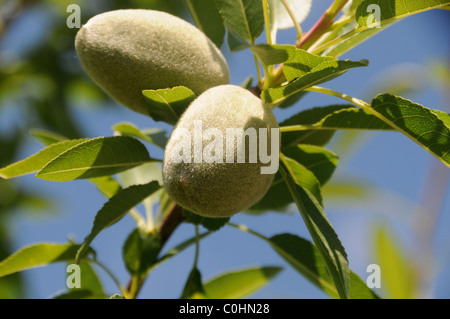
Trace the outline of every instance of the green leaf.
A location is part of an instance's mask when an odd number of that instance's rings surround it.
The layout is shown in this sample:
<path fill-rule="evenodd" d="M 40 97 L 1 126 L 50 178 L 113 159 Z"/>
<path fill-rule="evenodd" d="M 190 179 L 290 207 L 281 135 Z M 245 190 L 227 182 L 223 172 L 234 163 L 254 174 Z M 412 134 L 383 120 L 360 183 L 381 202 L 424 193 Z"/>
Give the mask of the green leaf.
<path fill-rule="evenodd" d="M 449 4 L 449 0 L 374 0 L 363 0 L 356 9 L 356 19 L 358 23 L 358 27 L 361 29 L 368 29 L 377 25 L 374 19 L 369 19 L 369 16 L 372 16 L 372 12 L 368 8 L 370 4 L 374 4 L 380 7 L 381 20 L 379 21 L 381 25 L 395 21 L 411 15 L 432 9 L 442 7 Z"/>
<path fill-rule="evenodd" d="M 262 4 L 262 0 L 215 0 L 217 6 L 224 22 L 228 30 L 248 41 L 253 45 L 254 42 L 262 32 L 264 28 L 264 21 Z"/>
<path fill-rule="evenodd" d="M 331 80 L 343 74 L 350 68 L 368 66 L 368 60 L 362 60 L 357 62 L 346 60 L 338 60 L 329 56 L 318 56 L 292 46 L 282 46 L 288 53 L 288 58 L 283 65 L 283 72 L 289 82 L 287 85 L 277 88 L 271 88 L 263 92 L 261 97 L 267 104 L 278 104 L 289 97 L 311 86 Z"/>
<path fill-rule="evenodd" d="M 200 272 L 195 266 L 190 273 L 184 288 L 181 296 L 180 299 L 201 299 L 205 298 L 205 293 L 204 288 L 202 282 L 202 277 Z"/>
<path fill-rule="evenodd" d="M 266 242 L 285 260 L 298 272 L 315 285 L 334 298 L 339 298 L 338 293 L 328 272 L 321 256 L 315 245 L 308 241 L 295 235 L 287 233 L 276 235 L 268 238 L 242 225 L 228 224 L 231 226 L 248 233 Z M 367 287 L 366 283 L 359 278 L 357 274 L 350 272 L 350 298 L 355 299 L 378 299 L 379 297 L 372 290 Z"/>
<path fill-rule="evenodd" d="M 309 176 L 312 180 L 313 189 L 319 194 L 317 198 L 321 198 L 318 182 L 321 186 L 326 183 L 334 172 L 339 158 L 333 153 L 321 147 L 310 145 L 304 145 L 300 144 L 300 145 L 290 147 L 285 149 L 285 154 L 304 166 L 304 168 L 299 168 L 299 173 L 304 170 L 308 170 L 302 180 Z M 280 173 L 277 173 L 271 186 L 263 198 L 249 209 L 248 212 L 253 213 L 261 213 L 269 210 L 284 211 L 286 210 L 286 206 L 292 203 L 294 199 L 290 195 L 289 190 Z M 315 178 L 312 178 L 309 172 L 313 173 Z M 317 177 L 318 184 L 316 180 Z"/>
<path fill-rule="evenodd" d="M 405 257 L 404 250 L 398 244 L 398 242 L 387 228 L 378 226 L 374 231 L 375 236 L 374 240 L 375 244 L 375 254 L 381 270 L 381 286 L 390 297 L 396 299 L 405 299 L 414 298 L 417 291 L 417 276 L 412 266 L 412 262 Z"/>
<path fill-rule="evenodd" d="M 448 114 L 440 112 L 436 112 L 404 98 L 387 94 L 380 94 L 372 101 L 371 108 L 368 108 L 369 111 L 395 129 L 401 132 L 407 136 L 432 154 L 445 164 L 450 167 L 450 128 L 448 125 Z"/>
<path fill-rule="evenodd" d="M 211 0 L 185 0 L 186 5 L 197 27 L 211 39 L 215 43 L 218 48 L 220 48 L 223 42 L 225 33 L 225 28 L 217 7 L 215 1 Z"/>
<path fill-rule="evenodd" d="M 154 181 L 148 184 L 134 186 L 121 190 L 108 201 L 96 215 L 90 234 L 86 238 L 77 253 L 76 259 L 78 263 L 84 256 L 90 244 L 101 231 L 113 225 L 126 215 L 127 212 L 158 190 L 160 187 L 158 183 Z"/>
<path fill-rule="evenodd" d="M 86 139 L 81 139 L 77 140 L 70 140 L 57 143 L 51 145 L 43 149 L 39 152 L 23 160 L 10 165 L 4 168 L 0 169 L 0 177 L 6 179 L 28 174 L 36 172 L 40 170 L 49 162 L 62 153 L 75 146 L 86 141 Z"/>
<path fill-rule="evenodd" d="M 283 268 L 277 267 L 256 267 L 237 271 L 229 272 L 215 278 L 209 281 L 204 284 L 205 295 L 211 299 L 236 299 L 243 298 L 250 295 L 269 283 Z"/>
<path fill-rule="evenodd" d="M 338 162 L 338 156 L 332 152 L 321 147 L 313 145 L 308 145 L 300 144 L 298 145 L 289 147 L 284 149 L 283 152 L 285 155 L 301 164 L 306 168 L 313 173 L 320 183 L 320 185 L 324 185 L 331 177 L 334 172 Z"/>
<path fill-rule="evenodd" d="M 268 242 L 282 258 L 286 260 L 293 268 L 315 285 L 333 298 L 338 298 L 339 296 L 335 286 L 327 271 L 326 267 L 316 246 L 304 239 L 292 234 L 279 234 L 267 239 Z M 353 271 L 350 274 L 350 290 L 349 295 L 351 299 L 377 299 L 379 298 L 372 290 L 368 288 L 365 282 L 357 275 Z"/>
<path fill-rule="evenodd" d="M 349 298 L 349 292 L 350 271 L 348 267 L 347 255 L 344 248 L 324 212 L 322 207 L 309 190 L 303 187 L 298 175 L 295 170 L 297 169 L 294 161 L 283 156 L 280 165 L 280 171 L 298 208 L 300 213 L 311 236 L 322 257 L 341 298 Z"/>
<path fill-rule="evenodd" d="M 259 45 L 254 45 L 250 47 L 251 50 L 265 66 L 269 66 L 273 65 L 280 64 L 287 61 L 293 53 L 295 49 L 295 47 L 288 45 L 277 45 L 261 44 L 257 44 Z"/>
<path fill-rule="evenodd" d="M 328 114 L 324 114 L 325 116 L 319 121 L 311 125 L 292 125 L 293 120 L 290 121 L 291 125 L 288 126 L 283 129 L 287 131 L 290 129 L 295 130 L 309 130 L 313 129 L 322 130 L 320 129 L 329 130 L 347 129 L 350 130 L 394 130 L 393 128 L 369 112 L 355 107 L 349 106 L 348 108 L 340 109 Z M 317 112 L 326 111 L 324 107 L 323 110 L 316 109 Z"/>
<path fill-rule="evenodd" d="M 145 98 L 150 117 L 156 121 L 163 121 L 174 126 L 180 117 L 189 105 L 196 97 L 193 91 L 186 87 L 180 86 L 176 87 L 156 90 L 145 90 L 142 92 Z"/>
<path fill-rule="evenodd" d="M 293 146 L 300 144 L 311 144 L 321 146 L 326 145 L 334 134 L 334 130 L 306 130 L 302 131 L 299 130 L 295 131 L 286 131 L 282 132 L 282 151 L 286 147 Z M 297 125 L 311 126 L 321 121 L 326 117 L 338 111 L 355 107 L 352 105 L 331 105 L 326 107 L 318 107 L 302 111 L 280 123 L 280 127 L 285 127 Z"/>
<path fill-rule="evenodd" d="M 249 42 L 243 39 L 238 35 L 233 32 L 232 30 L 228 30 L 227 42 L 230 50 L 231 52 L 235 52 L 243 50 L 249 48 L 250 46 Z"/>
<path fill-rule="evenodd" d="M 124 123 L 118 123 L 111 128 L 116 132 L 123 136 L 129 136 L 137 138 L 148 142 L 163 149 L 164 149 L 167 142 L 166 131 L 159 129 L 152 129 L 143 131 L 138 128 L 130 123 L 122 122 Z"/>
<path fill-rule="evenodd" d="M 70 244 L 61 244 L 41 243 L 39 244 L 35 244 L 21 249 L 1 262 L 0 263 L 0 277 L 19 272 L 25 270 L 63 261 L 73 261 L 76 253 L 79 247 L 78 245 Z"/>
<path fill-rule="evenodd" d="M 133 138 L 122 136 L 114 137 L 101 137 L 85 141 L 65 151 L 45 165 L 35 176 L 45 180 L 56 181 L 69 181 L 77 179 L 85 179 L 112 175 L 151 161 L 147 150 L 140 142 Z"/>
<path fill-rule="evenodd" d="M 103 298 L 106 296 L 104 292 L 102 284 L 97 274 L 91 265 L 87 261 L 83 261 L 79 264 L 80 268 L 80 276 L 81 288 L 71 288 L 70 291 L 73 292 L 79 291 L 81 289 L 85 291 L 90 291 L 91 295 L 82 298 Z M 55 299 L 61 299 L 60 297 Z M 81 299 L 80 297 L 76 299 Z"/>
<path fill-rule="evenodd" d="M 351 7 L 355 11 L 356 19 L 358 24 L 357 28 L 346 34 L 341 37 L 342 41 L 339 42 L 325 54 L 337 57 L 348 51 L 386 28 L 408 16 L 432 9 L 438 8 L 442 8 L 450 2 L 447 0 L 415 1 L 417 0 L 379 0 L 375 1 L 369 0 L 354 0 Z M 376 28 L 377 24 L 371 17 L 373 10 L 368 10 L 370 4 L 381 6 L 380 15 L 381 13 L 379 28 Z"/>
<path fill-rule="evenodd" d="M 140 229 L 135 229 L 127 238 L 123 247 L 123 257 L 127 270 L 133 275 L 138 275 L 145 274 L 148 269 L 156 262 L 158 254 L 161 248 L 161 244 L 159 236 L 154 233 L 141 234 Z"/>
<path fill-rule="evenodd" d="M 315 175 L 304 166 L 293 159 L 286 157 L 286 163 L 288 163 L 290 171 L 289 171 L 292 176 L 298 185 L 308 190 L 312 196 L 316 199 L 322 207 L 322 197 L 320 188 L 320 184 L 318 180 Z"/>
<path fill-rule="evenodd" d="M 185 222 L 191 223 L 197 225 L 201 225 L 210 231 L 216 231 L 223 227 L 228 222 L 230 218 L 210 218 L 201 216 L 189 211 L 185 209 L 184 208 L 183 213 L 186 218 Z"/>
<path fill-rule="evenodd" d="M 386 24 L 380 28 L 374 28 L 365 30 L 356 34 L 351 37 L 345 39 L 334 46 L 328 51 L 326 51 L 326 55 L 337 57 L 348 51 L 352 49 L 361 43 L 370 38 L 379 32 L 391 25 L 392 24 Z M 356 31 L 351 31 L 354 32 Z"/>
<path fill-rule="evenodd" d="M 44 145 L 47 146 L 56 143 L 68 140 L 65 136 L 49 131 L 40 129 L 39 129 L 31 129 L 30 132 L 33 137 L 34 137 Z"/>

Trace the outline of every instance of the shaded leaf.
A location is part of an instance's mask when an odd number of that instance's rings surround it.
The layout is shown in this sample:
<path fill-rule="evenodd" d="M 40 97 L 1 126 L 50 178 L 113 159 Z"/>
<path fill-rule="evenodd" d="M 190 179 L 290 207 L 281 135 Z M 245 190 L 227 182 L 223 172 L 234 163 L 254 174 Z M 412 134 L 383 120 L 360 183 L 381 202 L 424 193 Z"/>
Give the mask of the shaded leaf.
<path fill-rule="evenodd" d="M 315 285 L 334 298 L 338 298 L 339 296 L 332 280 L 329 275 L 325 265 L 317 248 L 310 242 L 295 235 L 289 234 L 279 234 L 268 239 L 269 243 L 281 257 L 287 261 L 293 268 Z M 350 290 L 349 295 L 351 299 L 377 299 L 379 298 L 372 290 L 367 287 L 366 283 L 353 272 L 350 272 Z"/>
<path fill-rule="evenodd" d="M 228 30 L 248 41 L 253 44 L 256 39 L 262 32 L 264 28 L 264 23 L 262 1 L 258 0 L 215 0 L 217 6 L 224 22 Z"/>
<path fill-rule="evenodd" d="M 77 289 L 75 290 L 71 290 L 71 291 L 60 294 L 54 297 L 53 299 L 88 299 L 95 298 L 95 294 L 89 290 L 85 289 Z M 98 295 L 97 298 L 99 297 Z"/>
<path fill-rule="evenodd" d="M 401 132 L 407 136 L 432 154 L 445 164 L 450 167 L 450 128 L 448 125 L 448 114 L 434 111 L 404 98 L 387 94 L 380 94 L 372 101 L 371 108 L 368 108 L 369 111 L 395 129 Z"/>
<path fill-rule="evenodd" d="M 83 258 L 90 244 L 101 231 L 113 225 L 126 215 L 127 212 L 158 190 L 160 187 L 158 183 L 154 181 L 148 184 L 134 186 L 121 190 L 108 201 L 97 214 L 94 221 L 90 234 L 86 238 L 77 253 L 76 260 L 78 263 Z"/>
<path fill-rule="evenodd" d="M 306 125 L 302 127 L 302 125 L 290 125 L 284 128 L 285 132 L 291 129 L 294 131 L 299 130 L 323 129 L 330 130 L 346 129 L 353 130 L 351 129 L 360 130 L 393 130 L 393 128 L 369 112 L 355 107 L 348 106 L 348 108 L 340 109 L 328 114 L 321 112 L 324 111 L 328 111 L 324 108 L 320 109 L 314 109 L 314 110 L 323 114 L 324 116 L 321 120 L 311 125 Z M 290 123 L 295 122 L 292 119 Z"/>
<path fill-rule="evenodd" d="M 333 173 L 337 165 L 338 157 L 333 153 L 323 148 L 317 146 L 300 144 L 285 149 L 285 154 L 296 161 L 301 164 L 315 176 L 320 184 L 322 185 L 327 182 Z M 292 203 L 293 199 L 289 192 L 289 190 L 279 171 L 276 175 L 272 184 L 268 191 L 260 201 L 248 209 L 248 212 L 253 213 L 261 213 L 269 210 L 284 211 L 286 210 L 286 206 Z M 314 188 L 317 189 L 316 181 L 313 178 Z M 316 190 L 319 194 L 320 197 L 320 191 Z"/>
<path fill-rule="evenodd" d="M 149 155 L 147 150 L 140 142 L 133 138 L 122 136 L 114 137 L 102 137 L 85 141 L 71 148 L 59 155 L 44 166 L 35 176 L 44 180 L 57 181 L 69 181 L 77 179 L 85 179 L 111 175 L 118 173 L 137 166 L 152 160 Z"/>
<path fill-rule="evenodd" d="M 186 87 L 180 86 L 176 87 L 156 90 L 145 90 L 142 92 L 145 98 L 149 114 L 155 121 L 163 121 L 174 126 L 180 117 L 189 105 L 196 97 L 193 91 Z"/>
<path fill-rule="evenodd" d="M 348 267 L 347 255 L 344 248 L 324 212 L 320 204 L 310 192 L 310 191 L 303 187 L 295 171 L 296 169 L 295 161 L 284 157 L 280 164 L 280 171 L 285 181 L 312 238 L 324 262 L 341 298 L 349 298 L 349 292 L 350 271 Z"/>
<path fill-rule="evenodd" d="M 141 234 L 140 229 L 135 229 L 127 238 L 123 247 L 123 257 L 127 270 L 133 275 L 138 275 L 143 274 L 156 262 L 158 254 L 161 248 L 160 238 L 157 234 L 151 233 Z"/>
<path fill-rule="evenodd" d="M 78 265 L 80 266 L 81 280 L 81 287 L 82 289 L 86 289 L 92 292 L 94 296 L 100 296 L 104 297 L 105 295 L 102 284 L 94 268 L 88 262 L 84 261 L 83 261 Z M 72 289 L 75 290 L 75 288 Z"/>
<path fill-rule="evenodd" d="M 238 271 L 228 272 L 209 281 L 204 284 L 205 295 L 211 299 L 236 299 L 243 298 L 250 295 L 269 283 L 283 268 L 278 267 L 257 267 Z"/>
<path fill-rule="evenodd" d="M 185 222 L 191 223 L 197 225 L 201 225 L 210 231 L 216 231 L 223 227 L 228 222 L 230 218 L 210 218 L 201 216 L 185 209 L 184 208 L 183 213 L 186 218 Z"/>
<path fill-rule="evenodd" d="M 218 48 L 220 48 L 223 42 L 225 33 L 225 28 L 221 17 L 218 11 L 215 1 L 211 0 L 185 0 L 186 5 L 197 27 L 211 39 L 215 43 Z"/>
<path fill-rule="evenodd" d="M 189 275 L 180 298 L 183 299 L 200 299 L 205 298 L 205 293 L 204 288 L 202 282 L 202 277 L 200 272 L 196 267 L 194 268 L 193 268 Z"/>

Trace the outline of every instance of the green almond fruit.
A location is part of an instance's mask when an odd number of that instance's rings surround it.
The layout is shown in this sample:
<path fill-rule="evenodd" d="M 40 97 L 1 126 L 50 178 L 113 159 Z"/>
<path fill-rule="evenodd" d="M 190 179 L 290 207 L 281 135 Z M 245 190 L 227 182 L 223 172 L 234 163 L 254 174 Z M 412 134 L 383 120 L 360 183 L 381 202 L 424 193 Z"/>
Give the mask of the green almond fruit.
<path fill-rule="evenodd" d="M 225 59 L 220 51 L 208 37 L 198 29 L 186 21 L 167 13 L 151 10 L 129 9 L 106 12 L 93 17 L 78 31 L 75 42 L 76 51 L 86 72 L 103 90 L 120 103 L 137 112 L 148 115 L 146 103 L 141 91 L 148 89 L 161 89 L 182 86 L 188 87 L 198 95 L 212 87 L 229 83 L 229 70 Z"/>
<path fill-rule="evenodd" d="M 280 144 L 278 123 L 270 108 L 249 91 L 235 85 L 222 85 L 208 90 L 191 103 L 176 125 L 166 146 L 163 164 L 163 180 L 166 191 L 173 200 L 181 206 L 201 216 L 217 218 L 229 217 L 251 206 L 260 200 L 268 190 L 278 169 Z M 262 160 L 261 149 L 265 155 L 271 157 L 272 161 Z M 267 143 L 260 145 L 264 135 Z M 277 168 L 268 170 L 269 166 Z M 240 136 L 238 132 L 245 133 Z"/>

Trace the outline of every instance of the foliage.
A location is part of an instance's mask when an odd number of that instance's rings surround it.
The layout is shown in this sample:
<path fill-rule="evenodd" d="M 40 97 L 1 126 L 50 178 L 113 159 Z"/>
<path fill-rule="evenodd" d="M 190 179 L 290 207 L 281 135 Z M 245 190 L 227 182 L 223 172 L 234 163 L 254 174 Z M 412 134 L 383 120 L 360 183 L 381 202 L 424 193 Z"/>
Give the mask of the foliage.
<path fill-rule="evenodd" d="M 95 185 L 107 200 L 96 215 L 90 232 L 82 243 L 42 243 L 30 245 L 12 254 L 2 214 L 0 221 L 0 285 L 6 285 L 0 292 L 0 298 L 23 297 L 20 273 L 24 270 L 59 262 L 78 263 L 81 267 L 84 281 L 90 283 L 81 290 L 67 290 L 54 298 L 136 298 L 149 274 L 165 261 L 191 246 L 196 248 L 195 260 L 180 298 L 243 298 L 270 283 L 283 269 L 278 266 L 261 266 L 229 271 L 208 281 L 203 280 L 198 256 L 201 240 L 227 226 L 249 233 L 264 241 L 294 270 L 332 298 L 379 298 L 350 267 L 345 248 L 326 214 L 324 186 L 334 181 L 332 176 L 338 165 L 338 155 L 325 148 L 337 131 L 354 132 L 377 130 L 401 133 L 441 161 L 443 165 L 450 167 L 450 114 L 431 109 L 397 95 L 381 92 L 370 103 L 318 85 L 370 66 L 367 60 L 342 60 L 338 57 L 387 27 L 408 16 L 428 10 L 448 7 L 450 2 L 445 0 L 380 0 L 375 2 L 383 9 L 379 28 L 368 22 L 372 14 L 365 9 L 374 1 L 355 0 L 344 9 L 347 0 L 335 0 L 319 21 L 307 32 L 303 34 L 300 25 L 309 12 L 311 1 L 251 0 L 187 0 L 177 1 L 152 1 L 152 9 L 164 10 L 191 19 L 219 48 L 227 37 L 229 51 L 247 50 L 254 57 L 258 78 L 257 83 L 252 87 L 253 77 L 243 84 L 272 108 L 291 108 L 296 114 L 279 123 L 281 132 L 280 169 L 266 195 L 245 212 L 256 215 L 271 211 L 285 212 L 295 205 L 313 241 L 288 233 L 266 237 L 244 226 L 230 223 L 228 219 L 205 218 L 183 209 L 170 199 L 162 185 L 160 162 L 149 147 L 164 149 L 167 142 L 166 124 L 173 126 L 196 96 L 189 88 L 181 86 L 143 92 L 151 120 L 162 122 L 160 127 L 142 129 L 129 121 L 113 125 L 114 137 L 80 138 L 86 135 L 70 114 L 69 104 L 74 103 L 102 106 L 110 99 L 98 91 L 79 67 L 74 68 L 60 59 L 67 53 L 73 54 L 73 40 L 76 31 L 67 29 L 62 14 L 50 35 L 52 45 L 42 45 L 28 53 L 27 62 L 8 65 L 0 70 L 0 102 L 7 103 L 16 92 L 26 112 L 34 116 L 24 121 L 24 129 L 39 127 L 30 133 L 46 146 L 34 155 L 13 163 L 23 138 L 20 132 L 0 141 L 0 214 L 39 196 L 43 202 L 45 197 L 15 187 L 9 179 L 33 173 L 40 179 L 57 182 L 65 182 L 82 179 Z M 135 219 L 136 227 L 127 237 L 123 246 L 123 261 L 131 277 L 129 284 L 125 288 L 107 268 L 99 262 L 90 244 L 102 231 L 120 221 L 128 213 Z M 407 280 L 415 275 L 392 236 L 381 227 L 375 234 L 376 251 L 382 265 L 387 269 L 389 296 L 400 298 L 412 297 L 417 284 Z M 348 104 L 334 104 L 297 111 L 298 101 L 306 94 L 326 94 L 344 100 Z M 172 234 L 182 224 L 193 224 L 196 230 L 195 236 L 168 250 L 164 249 Z M 117 291 L 106 293 L 95 269 L 99 267 L 109 274 L 117 285 Z M 295 28 L 298 36 L 289 44 L 276 44 L 277 31 L 286 28 Z M 104 1 L 107 9 L 142 6 L 144 1 Z M 84 1 L 78 1 L 88 9 L 83 10 L 83 21 L 98 13 Z M 0 19 L 0 38 L 13 18 L 8 18 L 4 24 Z M 49 0 L 44 3 L 48 7 L 65 6 Z M 265 30 L 266 43 L 256 43 Z M 136 207 L 143 203 L 146 218 Z M 24 86 L 36 86 L 31 90 L 18 91 Z M 25 9 L 17 6 L 17 16 Z M 199 226 L 208 231 L 200 235 Z"/>

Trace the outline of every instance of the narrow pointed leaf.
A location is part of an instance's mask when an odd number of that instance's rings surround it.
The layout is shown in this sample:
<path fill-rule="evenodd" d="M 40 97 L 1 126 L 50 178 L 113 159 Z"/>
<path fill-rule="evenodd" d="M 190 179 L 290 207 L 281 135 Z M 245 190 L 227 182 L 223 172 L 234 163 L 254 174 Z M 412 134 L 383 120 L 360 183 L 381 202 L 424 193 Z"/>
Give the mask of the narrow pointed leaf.
<path fill-rule="evenodd" d="M 321 256 L 316 246 L 310 242 L 293 234 L 286 233 L 278 234 L 268 238 L 242 225 L 237 225 L 231 224 L 231 226 L 253 235 L 269 244 L 274 250 L 298 272 L 312 283 L 329 295 L 334 298 L 339 298 L 338 293 L 328 272 Z M 379 299 L 378 295 L 368 288 L 366 284 L 358 275 L 351 271 L 350 276 L 350 298 L 355 299 Z"/>
<path fill-rule="evenodd" d="M 36 177 L 47 180 L 54 181 L 69 181 L 77 179 L 85 179 L 112 175 L 124 171 L 152 160 L 149 155 L 147 150 L 140 142 L 133 138 L 122 136 L 114 137 L 102 137 L 85 141 L 69 149 L 55 158 L 44 166 L 37 174 Z"/>
<path fill-rule="evenodd" d="M 113 225 L 126 215 L 127 212 L 158 190 L 160 188 L 159 183 L 155 181 L 148 184 L 134 186 L 121 190 L 108 201 L 96 215 L 90 234 L 86 238 L 77 253 L 76 260 L 79 261 L 83 258 L 90 244 L 101 231 Z"/>
<path fill-rule="evenodd" d="M 269 283 L 283 268 L 277 267 L 259 267 L 257 268 L 253 268 L 237 271 L 229 272 L 213 279 L 204 284 L 204 288 L 207 298 L 214 299 L 236 299 L 243 298 L 250 295 Z"/>
<path fill-rule="evenodd" d="M 393 128 L 401 132 L 407 136 L 432 154 L 445 164 L 450 167 L 450 138 L 449 115 L 442 112 L 437 112 L 406 99 L 388 94 L 381 94 L 374 98 L 368 111 L 376 116 Z"/>
<path fill-rule="evenodd" d="M 358 6 L 356 10 L 356 18 L 358 23 L 358 27 L 366 29 L 373 27 L 377 25 L 375 20 L 368 17 L 372 15 L 372 11 L 368 9 L 369 5 L 374 4 L 378 5 L 380 8 L 380 21 L 381 25 L 395 21 L 411 15 L 432 9 L 447 6 L 450 2 L 447 0 L 379 0 L 375 1 L 371 0 L 363 0 Z"/>
<path fill-rule="evenodd" d="M 75 255 L 80 245 L 68 244 L 39 243 L 41 244 L 35 244 L 21 249 L 4 260 L 0 262 L 0 277 L 15 273 L 29 269 L 47 265 L 53 263 L 68 261 L 72 261 L 75 259 Z"/>
<path fill-rule="evenodd" d="M 368 60 L 362 60 L 357 62 L 346 60 L 338 60 L 329 56 L 320 56 L 312 54 L 303 50 L 285 46 L 289 55 L 288 59 L 283 65 L 283 73 L 290 82 L 286 85 L 278 88 L 271 88 L 263 92 L 261 96 L 264 101 L 269 104 L 278 104 L 308 87 L 331 80 L 343 74 L 350 68 L 368 66 Z"/>
<path fill-rule="evenodd" d="M 348 265 L 347 254 L 331 224 L 325 214 L 321 205 L 310 191 L 303 187 L 298 178 L 295 172 L 296 168 L 294 160 L 284 157 L 280 164 L 280 171 L 296 204 L 308 230 L 323 260 L 341 298 L 349 298 L 349 292 L 350 271 Z"/>
<path fill-rule="evenodd" d="M 335 45 L 331 50 L 325 54 L 337 57 L 348 51 L 388 27 L 406 17 L 415 14 L 429 10 L 439 8 L 443 9 L 449 4 L 449 0 L 433 0 L 429 1 L 425 0 L 380 0 L 376 1 L 368 0 L 353 0 L 352 9 L 356 11 L 357 28 L 353 30 L 349 34 L 342 36 L 343 40 Z M 372 15 L 373 9 L 369 8 L 369 5 L 378 5 L 380 9 L 380 19 L 378 22 L 374 20 Z M 380 26 L 378 29 L 376 26 Z"/>
<path fill-rule="evenodd" d="M 194 268 L 193 268 L 189 275 L 180 298 L 183 299 L 201 299 L 205 298 L 205 293 L 204 288 L 202 282 L 202 277 L 200 272 L 196 267 Z"/>
<path fill-rule="evenodd" d="M 40 170 L 49 162 L 62 153 L 75 146 L 86 141 L 85 139 L 81 139 L 77 140 L 71 140 L 55 143 L 43 149 L 39 152 L 23 160 L 10 165 L 4 168 L 0 169 L 0 177 L 7 179 L 36 172 Z"/>
<path fill-rule="evenodd" d="M 226 225 L 230 218 L 210 218 L 201 216 L 187 210 L 183 210 L 183 214 L 186 218 L 185 222 L 191 223 L 195 225 L 201 225 L 210 231 L 216 231 Z"/>
<path fill-rule="evenodd" d="M 315 245 L 306 240 L 291 234 L 279 234 L 268 239 L 269 243 L 281 257 L 287 261 L 290 265 L 312 283 L 334 298 L 340 298 L 318 250 Z M 351 299 L 378 299 L 378 297 L 356 273 L 350 272 L 350 290 L 349 295 Z"/>
<path fill-rule="evenodd" d="M 337 155 L 321 147 L 310 145 L 300 144 L 298 145 L 289 147 L 282 150 L 285 154 L 303 166 L 314 175 L 311 183 L 318 194 L 317 197 L 321 198 L 318 182 L 321 186 L 328 181 L 335 170 L 338 160 Z M 277 173 L 273 182 L 268 191 L 261 200 L 247 210 L 249 213 L 262 213 L 269 210 L 282 211 L 286 211 L 288 205 L 292 203 L 293 199 L 289 192 L 289 190 L 280 173 Z M 302 177 L 301 180 L 307 180 L 306 176 L 312 175 L 308 173 Z"/>

